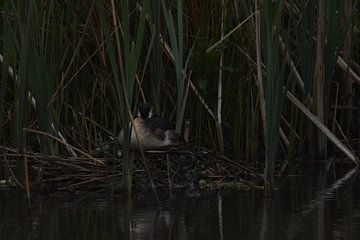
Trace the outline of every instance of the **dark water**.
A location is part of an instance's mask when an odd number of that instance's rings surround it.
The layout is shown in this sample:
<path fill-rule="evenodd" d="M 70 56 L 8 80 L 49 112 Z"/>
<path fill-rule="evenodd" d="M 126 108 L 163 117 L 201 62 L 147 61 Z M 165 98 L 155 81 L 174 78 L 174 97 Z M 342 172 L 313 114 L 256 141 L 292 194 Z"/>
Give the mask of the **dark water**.
<path fill-rule="evenodd" d="M 331 180 L 327 180 L 320 175 L 311 179 L 307 177 L 298 177 L 293 180 L 282 183 L 282 187 L 267 197 L 261 190 L 214 190 L 195 197 L 186 195 L 174 196 L 172 200 L 162 200 L 162 209 L 158 211 L 151 195 L 127 201 L 116 199 L 107 199 L 102 196 L 51 196 L 35 198 L 30 210 L 22 197 L 12 194 L 6 197 L 4 193 L 0 191 L 0 239 L 87 239 L 240 239 L 360 239 L 360 199 L 359 182 L 357 172 L 353 170 L 342 174 Z"/>

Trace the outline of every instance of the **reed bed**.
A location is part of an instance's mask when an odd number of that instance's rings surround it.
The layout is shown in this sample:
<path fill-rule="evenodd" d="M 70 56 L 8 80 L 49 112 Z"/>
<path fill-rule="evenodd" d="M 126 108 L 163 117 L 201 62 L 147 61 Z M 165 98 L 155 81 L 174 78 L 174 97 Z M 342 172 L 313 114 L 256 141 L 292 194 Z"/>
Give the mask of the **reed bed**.
<path fill-rule="evenodd" d="M 197 170 L 220 171 L 219 178 L 239 180 L 249 175 L 240 172 L 240 166 L 252 170 L 256 180 L 260 176 L 271 188 L 274 174 L 297 174 L 301 171 L 299 158 L 328 161 L 329 157 L 345 157 L 348 163 L 359 165 L 360 140 L 360 93 L 359 18 L 359 5 L 357 0 L 331 1 L 322 0 L 316 1 L 249 1 L 214 1 L 149 0 L 135 1 L 39 1 L 24 1 L 3 1 L 0 6 L 1 29 L 0 50 L 1 73 L 0 92 L 0 117 L 1 179 L 15 178 L 29 192 L 38 175 L 35 171 L 40 168 L 49 173 L 46 178 L 61 185 L 61 181 L 56 181 L 58 175 L 69 173 L 69 178 L 62 177 L 65 186 L 82 186 L 93 177 L 94 188 L 114 179 L 122 183 L 124 191 L 130 193 L 139 173 L 145 174 L 149 182 L 167 178 L 162 173 L 167 156 L 183 168 L 176 181 L 183 185 L 190 180 L 180 181 L 181 175 L 186 175 L 193 156 L 198 163 Z M 123 158 L 116 157 L 116 137 L 121 128 L 133 120 L 136 106 L 139 101 L 151 103 L 159 115 L 168 118 L 180 133 L 190 130 L 188 147 L 191 154 L 183 153 L 150 154 L 140 151 L 140 157 L 132 158 L 128 141 L 123 145 Z M 16 149 L 15 155 L 9 160 L 8 151 L 3 149 Z M 103 165 L 91 166 L 97 160 L 99 155 Z M 125 129 L 125 139 L 130 139 L 130 131 Z"/>

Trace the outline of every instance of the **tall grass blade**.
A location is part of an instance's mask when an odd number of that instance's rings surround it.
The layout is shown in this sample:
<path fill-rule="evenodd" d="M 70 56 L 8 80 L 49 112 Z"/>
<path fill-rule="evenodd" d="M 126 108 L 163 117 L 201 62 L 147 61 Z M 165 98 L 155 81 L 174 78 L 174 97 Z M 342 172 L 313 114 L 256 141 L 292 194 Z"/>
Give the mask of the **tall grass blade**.
<path fill-rule="evenodd" d="M 53 105 L 49 104 L 54 91 L 55 82 L 60 76 L 60 69 L 61 67 L 59 59 L 60 54 L 58 51 L 60 48 L 58 30 L 58 26 L 61 24 L 57 16 L 55 2 L 53 1 L 47 1 L 45 5 L 36 5 L 37 10 L 35 16 L 40 25 L 34 26 L 35 30 L 33 36 L 31 56 L 32 61 L 28 62 L 31 67 L 30 75 L 31 77 L 31 92 L 33 93 L 36 100 L 36 108 L 38 124 L 40 131 L 52 134 L 53 132 L 52 126 L 53 122 Z M 55 152 L 54 142 L 50 139 L 40 135 L 40 147 L 42 152 L 48 154 L 54 154 Z M 41 10 L 42 7 L 47 10 Z M 45 72 L 44 69 L 48 69 Z"/>
<path fill-rule="evenodd" d="M 4 36 L 2 47 L 3 56 L 0 56 L 2 65 L 2 76 L 1 74 L 2 79 L 0 83 L 0 126 L 4 120 L 4 115 L 5 95 L 7 87 L 7 81 L 8 81 L 10 61 L 14 53 L 14 48 L 13 43 L 14 39 L 12 30 L 11 29 L 11 25 L 9 17 L 10 11 L 10 1 L 5 1 L 4 6 L 4 17 L 3 24 L 2 28 L 3 32 L 2 36 Z M 0 142 L 4 142 L 4 128 L 0 127 Z"/>
<path fill-rule="evenodd" d="M 325 123 L 328 121 L 330 102 L 329 103 L 330 91 L 330 87 L 336 61 L 339 55 L 339 50 L 344 40 L 346 32 L 346 28 L 341 24 L 343 17 L 344 1 L 340 1 L 338 4 L 334 1 L 327 0 L 326 5 L 326 16 L 325 16 L 327 24 L 326 27 L 326 44 L 324 56 L 325 58 L 324 65 L 325 63 L 325 72 L 324 95 L 324 119 Z"/>
<path fill-rule="evenodd" d="M 183 33 L 182 0 L 177 0 L 177 24 L 176 26 L 172 15 L 170 11 L 167 7 L 164 0 L 161 0 L 163 11 L 164 16 L 169 35 L 171 46 L 172 53 L 174 57 L 175 68 L 177 84 L 176 91 L 177 91 L 176 112 L 176 131 L 180 133 L 183 123 L 184 119 L 184 115 L 182 112 L 183 105 L 186 105 L 186 101 L 185 97 L 186 93 L 185 82 L 185 76 L 183 64 L 183 47 L 184 49 L 183 40 Z M 179 32 L 176 35 L 176 29 Z"/>
<path fill-rule="evenodd" d="M 151 70 L 151 91 L 152 103 L 155 108 L 156 112 L 160 112 L 160 101 L 161 97 L 160 88 L 162 84 L 163 74 L 163 64 L 161 56 L 161 47 L 160 30 L 161 24 L 160 26 L 161 10 L 161 0 L 153 0 L 149 2 L 150 8 L 149 12 L 150 14 L 150 29 L 154 38 L 154 42 L 152 50 L 152 60 L 150 64 Z"/>
<path fill-rule="evenodd" d="M 21 16 L 22 7 L 24 7 L 26 14 L 24 18 L 26 24 L 24 28 L 20 27 L 22 23 L 20 19 L 18 19 L 19 32 L 21 44 L 19 49 L 20 53 L 19 58 L 19 98 L 17 106 L 17 117 L 16 126 L 18 146 L 18 150 L 20 154 L 24 154 L 25 140 L 26 134 L 25 136 L 23 129 L 25 125 L 26 119 L 26 115 L 28 111 L 28 95 L 29 69 L 28 70 L 29 64 L 30 42 L 32 30 L 32 26 L 34 10 L 34 2 L 35 1 L 31 0 L 21 7 L 19 1 L 16 7 L 15 12 Z M 25 175 L 24 174 L 24 160 L 21 156 L 17 161 L 16 171 L 18 180 L 23 184 Z"/>
<path fill-rule="evenodd" d="M 284 71 L 283 64 L 280 60 L 279 51 L 280 21 L 282 6 L 282 1 L 278 1 L 274 3 L 267 1 L 263 1 L 263 25 L 264 33 L 263 44 L 265 51 L 266 78 L 265 83 L 266 116 L 266 154 L 265 158 L 266 162 L 265 177 L 267 182 L 271 187 L 273 180 L 274 162 L 276 158 L 278 150 L 278 145 L 280 122 L 282 114 L 284 99 L 283 84 L 284 86 Z"/>

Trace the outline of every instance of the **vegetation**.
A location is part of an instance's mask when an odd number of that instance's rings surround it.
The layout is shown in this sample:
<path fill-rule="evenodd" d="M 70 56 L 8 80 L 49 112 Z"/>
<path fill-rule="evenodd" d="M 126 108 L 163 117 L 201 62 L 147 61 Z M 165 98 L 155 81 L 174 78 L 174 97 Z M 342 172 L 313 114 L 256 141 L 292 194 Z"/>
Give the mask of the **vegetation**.
<path fill-rule="evenodd" d="M 201 146 L 209 150 L 215 149 L 239 164 L 256 169 L 260 175 L 265 171 L 264 180 L 271 185 L 274 173 L 292 173 L 298 171 L 297 164 L 305 158 L 326 160 L 330 156 L 346 157 L 354 164 L 359 164 L 360 115 L 360 69 L 359 62 L 360 22 L 359 5 L 357 0 L 332 1 L 326 0 L 229 1 L 225 0 L 191 1 L 174 0 L 104 1 L 99 0 L 87 1 L 5 1 L 1 2 L 1 33 L 0 131 L 1 177 L 7 178 L 14 170 L 9 154 L 21 154 L 16 159 L 17 182 L 28 189 L 31 166 L 27 161 L 27 155 L 39 153 L 51 156 L 86 157 L 96 162 L 98 156 L 114 156 L 116 137 L 120 129 L 133 119 L 132 113 L 138 101 L 146 101 L 153 104 L 159 115 L 165 116 L 175 123 L 177 132 L 184 131 L 186 121 L 190 126 L 191 132 L 189 146 Z M 131 191 L 134 162 L 130 155 L 128 145 L 124 144 L 122 175 L 127 192 Z M 147 165 L 146 156 L 142 153 L 142 165 L 150 178 L 153 173 Z M 125 138 L 130 139 L 130 130 L 125 128 Z"/>

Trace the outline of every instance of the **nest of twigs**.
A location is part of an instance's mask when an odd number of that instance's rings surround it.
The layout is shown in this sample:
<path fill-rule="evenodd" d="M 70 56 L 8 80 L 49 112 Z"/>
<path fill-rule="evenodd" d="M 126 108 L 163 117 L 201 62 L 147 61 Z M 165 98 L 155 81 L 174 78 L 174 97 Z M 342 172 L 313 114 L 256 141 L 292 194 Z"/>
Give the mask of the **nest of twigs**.
<path fill-rule="evenodd" d="M 244 162 L 231 160 L 215 152 L 209 151 L 197 148 L 196 149 L 160 151 L 153 151 L 145 152 L 145 164 L 140 153 L 135 152 L 132 154 L 133 164 L 133 191 L 145 191 L 150 189 L 152 181 L 157 189 L 168 189 L 172 191 L 179 189 L 189 188 L 194 189 L 212 187 L 221 187 L 225 185 L 237 187 L 242 186 L 248 186 L 252 184 L 259 183 L 262 179 L 259 175 L 257 170 L 248 168 Z M 43 191 L 88 192 L 121 191 L 121 184 L 123 172 L 123 160 L 118 157 L 74 157 L 49 156 L 37 153 L 28 153 L 25 155 L 28 172 L 29 186 L 32 191 Z M 5 166 L 9 166 L 13 177 L 15 176 L 16 161 L 20 155 L 7 152 L 1 155 L 5 156 L 2 161 L 6 161 Z"/>

